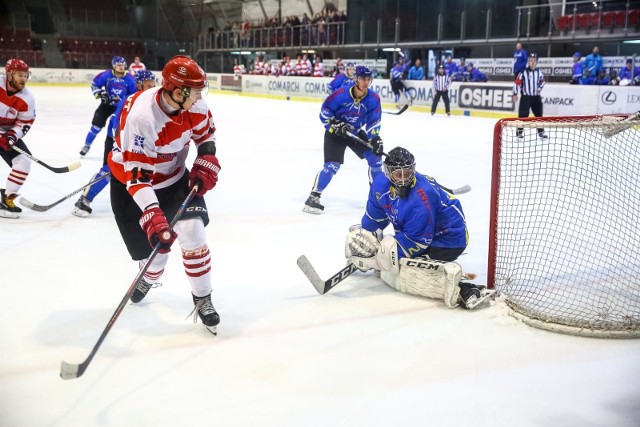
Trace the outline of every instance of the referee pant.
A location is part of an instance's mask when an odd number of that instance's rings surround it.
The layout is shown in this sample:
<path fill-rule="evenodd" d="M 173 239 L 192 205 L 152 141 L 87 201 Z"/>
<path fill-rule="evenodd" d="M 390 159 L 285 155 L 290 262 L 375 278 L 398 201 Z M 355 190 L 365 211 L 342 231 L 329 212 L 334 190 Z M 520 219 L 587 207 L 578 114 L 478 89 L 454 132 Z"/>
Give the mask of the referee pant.
<path fill-rule="evenodd" d="M 518 115 L 519 118 L 524 118 L 529 116 L 529 112 L 532 111 L 535 117 L 542 117 L 543 113 L 543 107 L 542 100 L 540 95 L 533 96 L 529 95 L 522 95 L 520 101 Z M 521 135 L 523 130 L 522 128 L 517 128 L 517 134 Z M 544 132 L 544 128 L 538 128 L 537 130 L 539 134 Z"/>

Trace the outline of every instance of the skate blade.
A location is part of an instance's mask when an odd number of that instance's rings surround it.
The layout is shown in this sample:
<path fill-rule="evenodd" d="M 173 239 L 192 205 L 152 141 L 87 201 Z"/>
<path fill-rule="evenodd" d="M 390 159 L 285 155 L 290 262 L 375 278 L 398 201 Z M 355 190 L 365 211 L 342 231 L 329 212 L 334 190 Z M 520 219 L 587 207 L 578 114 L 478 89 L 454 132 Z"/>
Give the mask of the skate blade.
<path fill-rule="evenodd" d="M 205 324 L 205 328 L 211 333 L 216 336 L 217 336 L 217 326 L 206 326 Z"/>
<path fill-rule="evenodd" d="M 19 214 L 19 213 L 7 211 L 5 210 L 0 210 L 0 217 L 4 218 L 13 219 L 18 219 L 20 215 Z"/>
<path fill-rule="evenodd" d="M 88 217 L 91 214 L 83 210 L 76 208 L 72 211 L 72 214 L 77 217 L 84 218 Z"/>
<path fill-rule="evenodd" d="M 490 299 L 495 301 L 496 291 L 497 290 L 485 290 L 484 289 L 483 294 L 480 298 L 475 298 L 475 300 L 466 304 L 465 304 L 468 309 L 473 309 L 480 305 L 484 302 Z"/>
<path fill-rule="evenodd" d="M 305 205 L 303 209 L 303 212 L 319 215 L 320 214 L 324 211 L 318 208 L 310 207 Z"/>

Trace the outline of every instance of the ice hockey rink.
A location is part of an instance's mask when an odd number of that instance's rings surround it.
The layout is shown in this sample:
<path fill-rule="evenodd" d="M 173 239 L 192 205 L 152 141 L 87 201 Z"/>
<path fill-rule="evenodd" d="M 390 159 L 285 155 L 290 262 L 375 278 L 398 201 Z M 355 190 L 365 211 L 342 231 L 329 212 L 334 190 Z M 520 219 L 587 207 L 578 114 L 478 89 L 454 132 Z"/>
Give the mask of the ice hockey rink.
<path fill-rule="evenodd" d="M 361 221 L 368 190 L 367 164 L 348 151 L 345 163 L 323 195 L 324 215 L 304 214 L 301 209 L 323 160 L 323 129 L 318 118 L 320 102 L 295 102 L 212 93 L 208 99 L 217 126 L 218 156 L 222 169 L 217 187 L 206 196 L 212 221 L 207 230 L 212 255 L 213 301 L 222 318 L 216 337 L 187 317 L 194 306 L 178 250 L 173 251 L 160 288 L 152 289 L 142 304 L 127 305 L 84 375 L 75 381 L 59 378 L 61 360 L 78 364 L 86 358 L 137 273 L 137 263 L 131 261 L 114 222 L 106 190 L 95 199 L 91 217 L 83 219 L 71 216 L 75 196 L 45 213 L 25 210 L 19 220 L 0 219 L 0 427 L 54 426 L 640 426 L 640 340 L 582 338 L 530 328 L 510 316 L 502 300 L 472 311 L 446 308 L 443 302 L 400 294 L 372 275 L 357 273 L 321 297 L 295 264 L 299 255 L 306 254 L 324 280 L 346 265 L 342 248 L 348 227 Z M 418 171 L 431 175 L 448 188 L 471 184 L 472 192 L 460 196 L 469 226 L 470 245 L 459 261 L 465 270 L 479 274 L 477 283 L 486 283 L 492 137 L 495 119 L 427 114 L 410 110 L 399 116 L 383 115 L 382 134 L 386 151 L 399 145 L 415 153 Z M 34 85 L 30 85 L 37 102 L 37 120 L 25 140 L 33 155 L 57 167 L 76 161 L 97 104 L 88 87 Z M 37 204 L 50 204 L 86 183 L 101 165 L 104 130 L 78 170 L 57 175 L 35 163 L 21 194 Z M 2 187 L 10 168 L 3 162 L 0 167 Z"/>

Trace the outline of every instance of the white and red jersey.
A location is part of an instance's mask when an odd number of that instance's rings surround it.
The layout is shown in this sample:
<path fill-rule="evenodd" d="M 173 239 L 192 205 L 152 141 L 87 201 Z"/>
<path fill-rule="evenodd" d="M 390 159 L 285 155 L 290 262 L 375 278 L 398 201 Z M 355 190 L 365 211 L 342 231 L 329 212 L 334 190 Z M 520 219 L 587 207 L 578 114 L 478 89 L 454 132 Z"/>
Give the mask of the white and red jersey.
<path fill-rule="evenodd" d="M 255 74 L 259 75 L 264 74 L 265 66 L 265 62 L 261 61 L 256 61 L 254 65 L 253 75 L 254 74 Z"/>
<path fill-rule="evenodd" d="M 318 61 L 317 60 L 314 64 L 313 69 L 313 77 L 323 77 L 324 75 L 324 67 L 322 62 Z"/>
<path fill-rule="evenodd" d="M 305 76 L 310 76 L 311 74 L 311 62 L 307 59 L 308 60 L 303 60 L 301 63 L 301 68 L 300 75 Z"/>
<path fill-rule="evenodd" d="M 32 93 L 25 87 L 19 92 L 9 96 L 7 89 L 7 82 L 6 75 L 0 75 L 0 134 L 4 134 L 11 130 L 15 131 L 16 139 L 22 138 L 28 131 L 35 119 L 35 99 Z"/>
<path fill-rule="evenodd" d="M 134 61 L 134 63 L 130 64 L 129 69 L 130 74 L 135 77 L 136 73 L 141 70 L 145 70 L 146 68 L 146 66 L 141 62 L 137 63 L 137 65 Z"/>
<path fill-rule="evenodd" d="M 160 105 L 162 93 L 161 87 L 135 93 L 127 99 L 121 113 L 119 130 L 114 147 L 108 158 L 109 166 L 113 177 L 127 186 L 127 190 L 141 209 L 158 202 L 154 189 L 166 188 L 179 180 L 185 172 L 185 162 L 189 149 L 189 144 L 192 139 L 197 147 L 206 141 L 215 141 L 215 126 L 209 109 L 205 100 L 198 100 L 189 111 L 181 110 L 174 116 L 165 113 Z"/>

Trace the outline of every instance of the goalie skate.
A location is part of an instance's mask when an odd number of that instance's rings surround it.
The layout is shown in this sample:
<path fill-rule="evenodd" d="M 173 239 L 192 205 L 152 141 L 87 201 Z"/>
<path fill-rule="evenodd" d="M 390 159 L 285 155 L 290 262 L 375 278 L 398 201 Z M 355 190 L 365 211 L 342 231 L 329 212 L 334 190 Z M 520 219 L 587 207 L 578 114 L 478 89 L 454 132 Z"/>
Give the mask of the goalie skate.
<path fill-rule="evenodd" d="M 495 299 L 496 290 L 492 290 L 488 289 L 484 286 L 480 286 L 470 283 L 461 282 L 459 285 L 460 289 L 459 302 L 468 309 L 473 309 L 489 299 Z"/>

